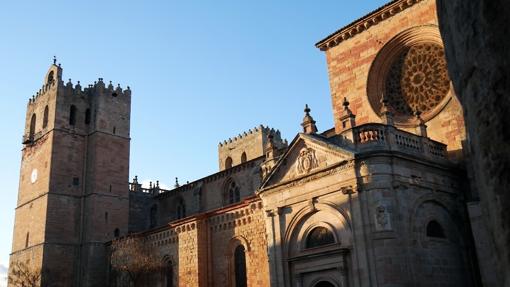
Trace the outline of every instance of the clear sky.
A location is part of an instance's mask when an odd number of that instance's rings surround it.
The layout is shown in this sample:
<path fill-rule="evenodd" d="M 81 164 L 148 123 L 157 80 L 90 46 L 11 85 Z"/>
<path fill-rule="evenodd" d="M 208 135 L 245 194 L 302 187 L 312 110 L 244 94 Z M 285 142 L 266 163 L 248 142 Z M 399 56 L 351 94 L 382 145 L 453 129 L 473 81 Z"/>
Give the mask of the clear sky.
<path fill-rule="evenodd" d="M 8 265 L 18 186 L 21 144 L 27 99 L 42 86 L 44 76 L 55 54 L 63 67 L 64 79 L 80 80 L 83 87 L 100 77 L 132 88 L 130 176 L 138 175 L 141 180 L 158 180 L 171 186 L 176 176 L 182 182 L 194 180 L 218 171 L 217 147 L 219 142 L 261 124 L 279 129 L 289 141 L 299 132 L 305 103 L 309 104 L 320 131 L 332 128 L 333 122 L 325 55 L 313 45 L 336 30 L 385 3 L 381 0 L 359 1 L 324 0 L 320 1 L 280 1 L 268 0 L 246 1 L 219 0 L 213 1 L 120 1 L 34 1 L 5 1 L 0 10 L 0 110 L 1 140 L 0 157 L 0 265 Z"/>

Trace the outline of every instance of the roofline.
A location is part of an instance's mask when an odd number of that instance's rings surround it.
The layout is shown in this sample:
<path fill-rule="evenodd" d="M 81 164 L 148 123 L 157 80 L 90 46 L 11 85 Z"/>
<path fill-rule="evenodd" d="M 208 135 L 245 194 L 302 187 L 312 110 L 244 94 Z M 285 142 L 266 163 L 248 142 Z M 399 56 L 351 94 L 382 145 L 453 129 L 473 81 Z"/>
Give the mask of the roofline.
<path fill-rule="evenodd" d="M 412 6 L 417 3 L 424 1 L 425 0 L 393 0 L 362 17 L 341 28 L 314 45 L 322 51 L 325 51 L 354 36 L 366 30 L 372 26 L 387 19 Z"/>

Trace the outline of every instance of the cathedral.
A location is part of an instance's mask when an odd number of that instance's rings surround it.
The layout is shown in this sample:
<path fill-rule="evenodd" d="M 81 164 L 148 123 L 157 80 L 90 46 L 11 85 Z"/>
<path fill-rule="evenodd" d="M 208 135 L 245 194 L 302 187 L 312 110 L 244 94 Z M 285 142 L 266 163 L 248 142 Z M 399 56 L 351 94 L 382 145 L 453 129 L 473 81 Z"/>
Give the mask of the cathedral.
<path fill-rule="evenodd" d="M 86 86 L 63 81 L 61 66 L 55 63 L 48 69 L 42 88 L 28 101 L 23 144 L 19 189 L 10 266 L 21 260 L 42 268 L 41 286 L 131 286 L 125 274 L 111 266 L 112 242 L 131 237 L 141 238 L 157 252 L 153 259 L 162 263 L 163 269 L 152 274 L 144 286 L 320 287 L 403 286 L 495 286 L 486 233 L 481 223 L 478 192 L 467 183 L 471 173 L 465 165 L 470 155 L 464 147 L 466 139 L 463 111 L 449 78 L 434 0 L 394 0 L 320 40 L 315 46 L 325 53 L 331 93 L 334 128 L 318 132 L 311 107 L 305 106 L 300 132 L 287 142 L 276 129 L 260 125 L 218 144 L 218 172 L 192 182 L 176 183 L 173 189 L 162 189 L 157 182 L 143 188 L 137 178 L 129 179 L 131 89 L 107 84 L 103 79 Z"/>

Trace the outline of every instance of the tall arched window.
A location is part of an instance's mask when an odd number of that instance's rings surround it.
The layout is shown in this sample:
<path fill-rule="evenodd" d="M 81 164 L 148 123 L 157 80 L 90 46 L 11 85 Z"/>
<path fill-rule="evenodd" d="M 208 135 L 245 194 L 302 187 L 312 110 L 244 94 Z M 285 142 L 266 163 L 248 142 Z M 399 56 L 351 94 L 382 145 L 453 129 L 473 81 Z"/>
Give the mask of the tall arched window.
<path fill-rule="evenodd" d="M 227 186 L 228 204 L 232 204 L 240 201 L 240 190 L 238 186 L 236 185 L 235 181 L 231 180 L 228 184 Z"/>
<path fill-rule="evenodd" d="M 48 121 L 48 119 L 49 109 L 47 105 L 44 110 L 43 119 L 43 129 L 47 127 Z"/>
<path fill-rule="evenodd" d="M 238 245 L 235 250 L 234 255 L 234 267 L 235 287 L 246 287 L 247 285 L 246 266 L 246 262 L 245 249 L 243 245 Z"/>
<path fill-rule="evenodd" d="M 426 236 L 429 237 L 442 238 L 446 238 L 444 231 L 442 227 L 437 221 L 433 220 L 427 224 L 426 231 Z"/>
<path fill-rule="evenodd" d="M 26 235 L 25 248 L 28 248 L 29 242 L 29 232 L 27 232 Z"/>
<path fill-rule="evenodd" d="M 320 226 L 319 227 L 315 227 L 308 235 L 306 239 L 306 248 L 312 248 L 321 246 L 335 243 L 335 239 L 334 236 L 331 231 L 324 227 Z"/>
<path fill-rule="evenodd" d="M 69 124 L 73 126 L 76 124 L 76 110 L 77 110 L 75 106 L 73 105 L 71 105 L 70 109 L 69 120 Z"/>
<path fill-rule="evenodd" d="M 178 201 L 176 208 L 176 219 L 180 219 L 185 217 L 186 216 L 186 212 L 184 200 L 181 197 Z"/>
<path fill-rule="evenodd" d="M 233 163 L 232 164 L 232 159 L 231 157 L 227 157 L 225 161 L 225 169 L 227 169 L 231 168 Z"/>
<path fill-rule="evenodd" d="M 52 71 L 48 74 L 47 83 L 48 84 L 50 84 L 54 82 L 54 72 Z"/>
<path fill-rule="evenodd" d="M 34 113 L 31 118 L 30 124 L 29 135 L 29 139 L 32 140 L 33 140 L 35 132 L 36 124 L 36 117 L 35 113 Z"/>
<path fill-rule="evenodd" d="M 334 287 L 336 286 L 331 283 L 327 281 L 321 281 L 317 283 L 312 287 Z"/>
<path fill-rule="evenodd" d="M 247 160 L 247 156 L 245 152 L 243 152 L 241 156 L 241 163 L 245 163 Z"/>
<path fill-rule="evenodd" d="M 157 224 L 157 205 L 154 204 L 151 208 L 150 211 L 150 228 L 152 228 L 156 226 Z"/>
<path fill-rule="evenodd" d="M 91 113 L 90 109 L 86 109 L 85 116 L 85 123 L 86 125 L 90 124 L 91 118 Z"/>
<path fill-rule="evenodd" d="M 166 287 L 172 287 L 174 286 L 173 281 L 173 269 L 172 265 L 170 261 L 168 261 L 167 263 L 166 261 L 165 271 Z"/>

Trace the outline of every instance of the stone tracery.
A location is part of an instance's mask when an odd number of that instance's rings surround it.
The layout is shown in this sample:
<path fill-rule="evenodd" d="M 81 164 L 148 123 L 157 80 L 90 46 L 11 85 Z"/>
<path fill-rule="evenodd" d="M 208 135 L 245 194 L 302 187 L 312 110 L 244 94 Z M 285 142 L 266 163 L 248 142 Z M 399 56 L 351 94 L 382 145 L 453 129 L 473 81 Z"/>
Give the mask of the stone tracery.
<path fill-rule="evenodd" d="M 408 48 L 401 52 L 399 56 L 394 60 L 387 74 L 385 85 L 385 95 L 389 102 L 390 106 L 394 109 L 397 114 L 406 115 L 412 115 L 415 111 L 428 112 L 437 106 L 445 98 L 449 91 L 449 80 L 447 72 L 446 62 L 443 49 L 440 45 L 432 43 L 423 43 Z"/>

